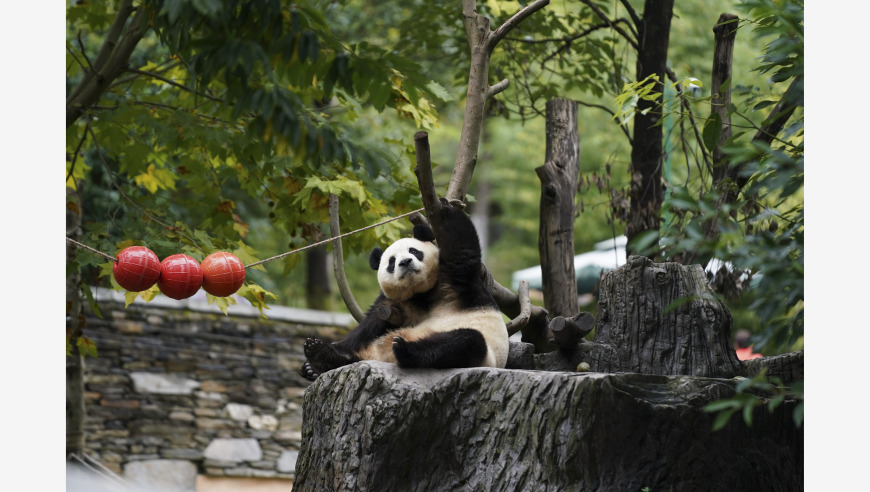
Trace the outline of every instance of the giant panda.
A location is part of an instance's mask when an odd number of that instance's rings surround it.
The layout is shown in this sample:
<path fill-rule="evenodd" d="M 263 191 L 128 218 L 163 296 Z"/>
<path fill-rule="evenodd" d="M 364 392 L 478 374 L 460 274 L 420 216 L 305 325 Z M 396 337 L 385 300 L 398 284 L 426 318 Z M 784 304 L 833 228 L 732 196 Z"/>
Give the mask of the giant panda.
<path fill-rule="evenodd" d="M 505 367 L 509 348 L 508 333 L 499 308 L 484 284 L 481 274 L 481 251 L 478 236 L 470 219 L 465 212 L 441 198 L 441 244 L 435 245 L 433 232 L 428 226 L 416 225 L 412 238 L 401 238 L 383 251 L 379 248 L 372 249 L 369 259 L 371 269 L 376 270 L 381 293 L 358 326 L 339 342 L 331 343 L 315 338 L 308 338 L 303 349 L 307 359 L 300 372 L 304 378 L 314 381 L 323 372 L 362 360 L 375 360 L 394 363 L 404 368 L 422 368 Z"/>

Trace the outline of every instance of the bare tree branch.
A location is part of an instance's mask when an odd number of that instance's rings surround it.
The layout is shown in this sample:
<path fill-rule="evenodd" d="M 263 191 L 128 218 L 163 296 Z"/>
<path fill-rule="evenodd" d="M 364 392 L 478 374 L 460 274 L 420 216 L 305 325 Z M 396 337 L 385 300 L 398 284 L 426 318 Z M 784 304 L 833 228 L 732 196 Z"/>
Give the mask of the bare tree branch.
<path fill-rule="evenodd" d="M 145 76 L 156 79 L 168 84 L 196 95 L 201 96 L 215 102 L 223 102 L 223 100 L 217 97 L 204 93 L 196 91 L 184 85 L 162 76 L 156 73 L 141 70 L 132 68 L 127 68 L 126 71 L 135 74 Z"/>
<path fill-rule="evenodd" d="M 703 139 L 699 131 L 698 126 L 695 121 L 694 115 L 688 101 L 685 96 L 684 92 L 674 72 L 670 68 L 666 68 L 666 72 L 668 79 L 675 83 L 675 88 L 680 101 L 681 107 L 686 111 L 696 138 L 698 142 L 703 142 Z M 708 170 L 712 172 L 712 166 L 709 154 L 704 146 L 700 145 L 700 149 L 703 160 Z"/>
<path fill-rule="evenodd" d="M 619 27 L 618 22 L 614 21 L 607 17 L 605 13 L 599 9 L 596 5 L 589 0 L 581 0 L 581 2 L 587 5 L 594 13 L 611 27 L 615 31 L 621 35 L 636 51 L 640 50 L 637 38 L 637 34 L 633 29 L 632 32 L 633 36 L 626 33 L 623 29 Z M 636 13 L 632 18 L 637 18 Z"/>
<path fill-rule="evenodd" d="M 358 304 L 350 289 L 343 266 L 344 264 L 342 243 L 340 237 L 339 208 L 338 197 L 330 192 L 328 200 L 328 205 L 330 221 L 330 229 L 331 237 L 336 238 L 333 242 L 333 268 L 338 287 L 346 306 L 351 314 L 357 322 L 361 322 L 366 316 Z"/>
<path fill-rule="evenodd" d="M 501 92 L 502 92 L 508 88 L 510 83 L 509 79 L 504 79 L 496 84 L 489 87 L 486 94 L 486 99 L 488 99 Z"/>
<path fill-rule="evenodd" d="M 600 109 L 611 115 L 613 117 L 615 117 L 615 113 L 610 109 L 605 106 L 593 103 L 590 103 L 577 100 L 576 102 L 581 105 L 585 107 L 595 108 Z M 618 118 L 615 121 L 618 126 L 626 136 L 630 144 L 632 144 L 633 140 L 631 135 L 627 127 L 624 123 L 620 123 Z"/>
<path fill-rule="evenodd" d="M 544 7 L 551 2 L 548 0 L 536 0 L 526 6 L 516 13 L 493 32 L 489 37 L 486 44 L 487 49 L 491 52 L 500 41 L 523 20 Z"/>
<path fill-rule="evenodd" d="M 518 296 L 520 307 L 520 314 L 509 322 L 508 322 L 506 326 L 509 336 L 510 336 L 518 332 L 527 326 L 531 316 L 531 306 L 528 281 L 523 280 L 519 282 L 518 292 Z"/>
<path fill-rule="evenodd" d="M 630 4 L 628 0 L 620 0 L 620 3 L 625 7 L 636 28 L 631 30 L 636 38 L 637 36 L 637 31 L 635 30 L 640 25 L 642 21 L 640 17 L 639 17 L 634 9 Z"/>

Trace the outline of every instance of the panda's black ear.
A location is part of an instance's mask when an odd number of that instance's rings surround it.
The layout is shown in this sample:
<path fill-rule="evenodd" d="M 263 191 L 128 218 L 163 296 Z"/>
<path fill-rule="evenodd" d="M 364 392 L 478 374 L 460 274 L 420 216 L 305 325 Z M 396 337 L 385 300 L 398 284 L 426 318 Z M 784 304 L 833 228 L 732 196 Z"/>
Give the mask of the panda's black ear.
<path fill-rule="evenodd" d="M 375 247 L 371 252 L 369 257 L 369 261 L 370 267 L 374 270 L 378 270 L 380 262 L 383 252 L 380 247 Z"/>
<path fill-rule="evenodd" d="M 435 241 L 435 236 L 431 228 L 426 225 L 419 224 L 414 226 L 413 231 L 413 237 L 418 240 L 423 241 Z"/>

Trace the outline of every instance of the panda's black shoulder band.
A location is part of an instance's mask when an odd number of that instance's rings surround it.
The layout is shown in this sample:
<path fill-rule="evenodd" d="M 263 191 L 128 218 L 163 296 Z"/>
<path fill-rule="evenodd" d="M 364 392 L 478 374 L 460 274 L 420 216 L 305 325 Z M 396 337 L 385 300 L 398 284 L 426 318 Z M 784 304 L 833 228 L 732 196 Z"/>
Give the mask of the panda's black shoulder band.
<path fill-rule="evenodd" d="M 435 236 L 431 228 L 426 225 L 418 224 L 413 227 L 413 237 L 418 240 L 423 241 L 434 241 Z"/>

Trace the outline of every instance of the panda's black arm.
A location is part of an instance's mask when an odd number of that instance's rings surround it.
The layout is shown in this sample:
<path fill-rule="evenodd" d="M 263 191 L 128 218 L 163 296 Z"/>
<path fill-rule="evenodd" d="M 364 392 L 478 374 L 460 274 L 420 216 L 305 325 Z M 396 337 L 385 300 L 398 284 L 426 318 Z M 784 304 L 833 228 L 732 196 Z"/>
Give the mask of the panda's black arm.
<path fill-rule="evenodd" d="M 394 324 L 394 319 L 388 315 L 393 311 L 392 302 L 381 293 L 369 309 L 364 318 L 344 339 L 334 344 L 336 348 L 349 353 L 355 354 L 361 349 L 388 332 L 397 328 L 401 322 Z"/>
<path fill-rule="evenodd" d="M 480 275 L 481 253 L 479 239 L 475 228 L 469 216 L 462 210 L 454 207 L 442 198 L 440 234 L 439 241 L 439 271 L 453 281 L 458 281 L 463 284 L 469 284 L 474 283 L 474 279 Z"/>

